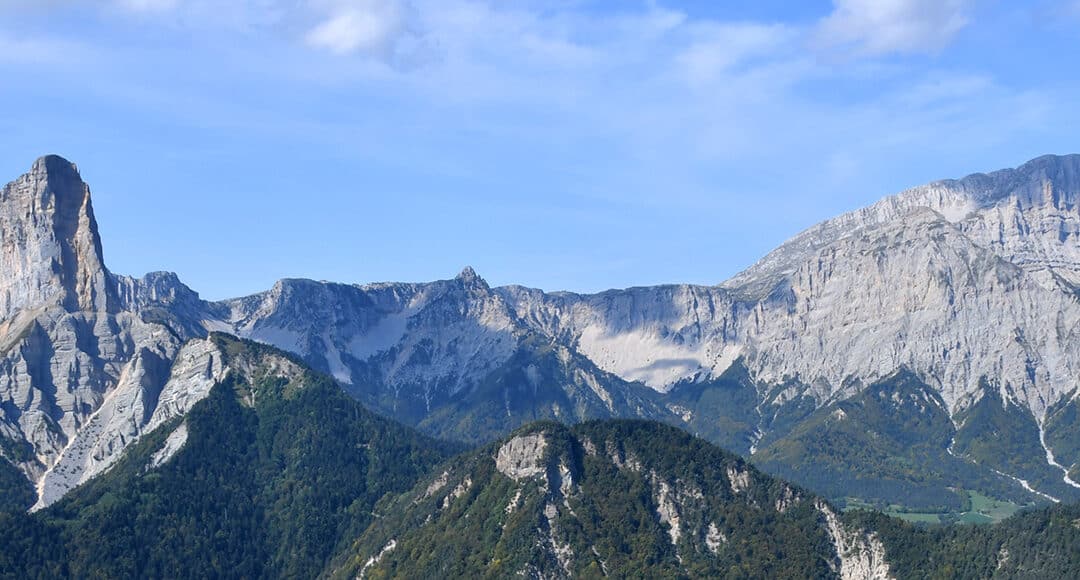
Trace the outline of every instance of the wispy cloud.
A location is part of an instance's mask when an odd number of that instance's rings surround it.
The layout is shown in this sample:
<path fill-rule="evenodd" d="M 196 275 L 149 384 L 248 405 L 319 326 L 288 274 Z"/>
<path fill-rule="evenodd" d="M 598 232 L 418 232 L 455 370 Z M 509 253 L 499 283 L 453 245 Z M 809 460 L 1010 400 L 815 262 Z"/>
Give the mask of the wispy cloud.
<path fill-rule="evenodd" d="M 337 9 L 307 34 L 306 39 L 309 44 L 318 48 L 324 48 L 337 54 L 358 53 L 378 55 L 386 55 L 392 51 L 397 41 L 406 31 L 405 17 L 398 2 L 373 0 L 361 6 L 348 6 Z"/>
<path fill-rule="evenodd" d="M 712 23 L 694 27 L 690 35 L 692 39 L 689 46 L 677 57 L 677 61 L 683 68 L 688 78 L 696 84 L 713 80 L 719 75 L 733 68 L 755 59 L 775 56 L 786 48 L 787 43 L 797 34 L 791 27 L 777 24 L 739 23 Z"/>
<path fill-rule="evenodd" d="M 875 56 L 893 53 L 936 53 L 949 44 L 957 33 L 969 23 L 973 0 L 834 0 L 834 11 L 821 22 L 816 32 L 816 43 L 826 49 L 847 51 L 862 56 Z"/>
<path fill-rule="evenodd" d="M 379 61 L 396 67 L 410 68 L 418 62 L 427 60 L 429 48 L 416 11 L 408 0 L 231 0 L 225 3 L 214 0 L 112 0 L 101 5 L 105 9 L 147 18 L 162 17 L 164 22 L 192 29 L 219 30 L 226 29 L 266 35 L 287 35 L 312 49 L 340 56 L 357 56 Z"/>
<path fill-rule="evenodd" d="M 137 12 L 160 12 L 175 9 L 181 0 L 115 0 L 116 5 L 120 8 Z"/>
<path fill-rule="evenodd" d="M 425 56 L 422 52 L 426 49 L 424 36 L 416 12 L 411 5 L 403 0 L 325 0 L 310 2 L 312 8 L 319 20 L 305 35 L 305 41 L 310 47 L 326 50 L 337 55 L 360 55 L 375 58 L 396 66 L 409 66 Z"/>

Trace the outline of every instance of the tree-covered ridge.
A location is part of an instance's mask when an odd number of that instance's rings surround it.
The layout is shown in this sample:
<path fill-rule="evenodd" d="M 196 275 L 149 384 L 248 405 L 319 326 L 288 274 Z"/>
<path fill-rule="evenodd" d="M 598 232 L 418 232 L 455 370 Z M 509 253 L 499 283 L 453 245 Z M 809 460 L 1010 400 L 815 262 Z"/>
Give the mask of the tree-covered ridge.
<path fill-rule="evenodd" d="M 794 578 L 869 577 L 876 572 L 899 578 L 1075 578 L 1080 570 L 1080 507 L 1071 504 L 1032 509 L 994 525 L 918 526 L 875 512 L 857 510 L 842 516 L 819 497 L 761 472 L 741 459 L 677 429 L 652 422 L 619 420 L 589 422 L 571 427 L 545 421 L 518 430 L 509 437 L 443 464 L 409 492 L 380 501 L 373 525 L 333 562 L 326 575 L 337 578 L 484 577 L 575 577 Z"/>
<path fill-rule="evenodd" d="M 835 576 L 841 566 L 822 509 L 832 509 L 810 493 L 764 474 L 737 457 L 678 429 L 653 422 L 622 420 L 589 422 L 572 427 L 543 422 L 517 431 L 511 437 L 450 462 L 409 492 L 380 504 L 374 524 L 335 564 L 330 575 L 343 578 L 363 572 L 365 577 L 508 577 L 519 573 L 531 577 L 659 577 L 806 578 Z"/>
<path fill-rule="evenodd" d="M 218 335 L 214 339 L 226 354 L 232 373 L 186 416 L 163 426 L 136 443 L 110 471 L 79 488 L 47 510 L 31 516 L 19 513 L 3 516 L 7 521 L 0 535 L 0 572 L 7 577 L 91 577 L 114 578 L 176 577 L 313 577 L 344 542 L 355 537 L 370 523 L 372 506 L 382 495 L 410 488 L 430 467 L 448 456 L 447 446 L 369 412 L 326 377 L 310 371 L 275 349 Z M 155 460 L 166 440 L 182 426 L 188 433 L 179 452 L 158 466 Z"/>
<path fill-rule="evenodd" d="M 860 510 L 848 513 L 845 518 L 851 525 L 867 527 L 875 530 L 887 549 L 890 564 L 898 578 L 948 580 L 957 578 L 1002 579 L 1055 579 L 1080 578 L 1080 503 L 1046 507 L 1025 511 L 995 525 L 917 526 L 879 513 Z"/>

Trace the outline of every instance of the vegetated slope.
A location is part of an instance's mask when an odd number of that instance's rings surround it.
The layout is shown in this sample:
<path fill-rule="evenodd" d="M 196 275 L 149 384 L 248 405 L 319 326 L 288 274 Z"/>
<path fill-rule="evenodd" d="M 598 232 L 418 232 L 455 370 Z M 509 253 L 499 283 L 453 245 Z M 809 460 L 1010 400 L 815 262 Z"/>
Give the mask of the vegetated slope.
<path fill-rule="evenodd" d="M 816 495 L 763 473 L 741 459 L 683 431 L 656 422 L 619 420 L 589 422 L 571 427 L 546 421 L 524 427 L 505 439 L 448 462 L 407 493 L 383 499 L 370 528 L 333 561 L 323 575 L 336 578 L 443 577 L 496 578 L 519 576 L 538 578 L 600 577 L 934 579 L 1028 578 L 1080 578 L 1080 506 L 1066 504 L 1027 510 L 996 525 L 917 526 L 876 512 L 857 510 L 842 514 Z"/>
<path fill-rule="evenodd" d="M 1038 442 L 1007 431 L 990 435 L 979 432 L 988 421 L 974 416 L 957 430 L 937 392 L 908 372 L 902 371 L 872 385 L 851 398 L 818 409 L 798 421 L 783 437 L 761 441 L 762 448 L 753 457 L 755 465 L 833 498 L 855 497 L 883 508 L 890 505 L 917 506 L 925 511 L 960 512 L 967 500 L 964 490 L 975 489 L 1023 505 L 1038 498 L 992 468 L 1002 461 L 991 456 L 1021 457 L 1007 448 L 1011 440 Z M 1046 473 L 1046 487 L 1066 492 L 1046 469 L 1041 454 L 1026 453 L 1028 463 L 1010 471 L 1026 473 Z M 967 441 L 980 441 L 985 450 L 978 463 L 959 456 L 968 451 L 961 446 Z M 1004 405 L 991 391 L 980 404 L 1000 409 Z"/>
<path fill-rule="evenodd" d="M 826 578 L 847 574 L 886 575 L 884 553 L 873 535 L 841 523 L 832 507 L 808 492 L 759 472 L 743 460 L 681 430 L 654 422 L 618 420 L 590 422 L 571 427 L 547 421 L 525 427 L 506 439 L 451 462 L 409 492 L 379 504 L 376 521 L 327 571 L 333 577 L 541 577 L 649 577 Z"/>
<path fill-rule="evenodd" d="M 0 512 L 9 511 L 24 511 L 30 508 L 36 500 L 36 494 L 31 484 L 19 470 L 5 459 L 0 456 Z"/>
<path fill-rule="evenodd" d="M 897 578 L 948 580 L 957 578 L 988 579 L 1055 579 L 1080 578 L 1080 504 L 1046 507 L 1025 511 L 994 525 L 959 525 L 922 527 L 877 513 L 861 510 L 845 514 L 845 521 L 852 526 L 874 529 L 886 549 L 889 563 Z"/>
<path fill-rule="evenodd" d="M 365 410 L 329 378 L 306 369 L 298 360 L 273 348 L 216 334 L 211 339 L 225 354 L 230 373 L 184 417 L 178 417 L 137 441 L 111 470 L 80 487 L 48 509 L 32 514 L 4 514 L 0 527 L 0 570 L 5 577 L 96 577 L 119 578 L 172 577 L 312 577 L 320 571 L 343 539 L 355 538 L 371 520 L 371 508 L 385 493 L 406 490 L 448 453 L 447 446 Z"/>

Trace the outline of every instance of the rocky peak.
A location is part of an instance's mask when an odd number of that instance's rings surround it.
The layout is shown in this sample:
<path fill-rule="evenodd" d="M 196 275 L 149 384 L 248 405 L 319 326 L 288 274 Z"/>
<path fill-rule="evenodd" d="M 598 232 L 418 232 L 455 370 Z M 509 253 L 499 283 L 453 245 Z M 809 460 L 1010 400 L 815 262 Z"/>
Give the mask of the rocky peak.
<path fill-rule="evenodd" d="M 159 305 L 202 304 L 199 294 L 183 283 L 174 272 L 158 271 L 148 273 L 139 279 L 128 277 L 117 277 L 116 283 L 122 295 L 124 305 L 134 310 L 149 304 Z"/>
<path fill-rule="evenodd" d="M 479 278 L 479 277 L 475 271 L 471 266 L 465 266 L 461 271 L 456 277 L 457 279 L 468 282 L 469 281 L 473 281 Z"/>
<path fill-rule="evenodd" d="M 474 269 L 470 266 L 466 266 L 454 279 L 459 282 L 466 288 L 474 288 L 486 290 L 490 290 L 490 288 L 486 281 L 476 273 Z"/>
<path fill-rule="evenodd" d="M 977 245 L 989 248 L 1031 272 L 1051 272 L 1075 284 L 1080 282 L 1080 161 L 1080 155 L 1046 155 L 1032 160 L 1016 168 L 975 174 L 960 179 L 939 181 L 905 190 L 871 205 L 822 222 L 796 235 L 746 270 L 720 285 L 746 297 L 759 298 L 819 251 L 844 239 L 861 235 L 867 230 L 903 221 L 914 213 L 930 211 L 954 224 Z M 1046 284 L 1050 277 L 1045 275 L 1041 277 Z"/>
<path fill-rule="evenodd" d="M 1056 207 L 1071 207 L 1075 205 L 1080 191 L 1080 155 L 1074 154 L 1065 156 L 1047 155 L 1034 159 L 1013 170 L 1003 170 L 990 175 L 994 182 L 993 190 L 1000 194 L 1012 194 L 1024 206 L 1048 205 Z"/>
<path fill-rule="evenodd" d="M 5 319 L 22 310 L 57 304 L 69 311 L 106 311 L 114 307 L 115 298 L 104 263 L 101 244 L 88 186 L 83 182 L 75 165 L 61 157 L 50 155 L 36 160 L 30 171 L 4 187 L 0 195 L 0 319 Z"/>
<path fill-rule="evenodd" d="M 125 276 L 112 276 L 112 283 L 117 295 L 120 310 L 139 314 L 143 320 L 155 322 L 167 326 L 185 340 L 206 335 L 204 320 L 215 318 L 219 319 L 227 317 L 229 312 L 227 308 L 221 305 L 208 303 L 200 298 L 199 294 L 183 283 L 174 272 L 150 272 L 141 278 Z"/>

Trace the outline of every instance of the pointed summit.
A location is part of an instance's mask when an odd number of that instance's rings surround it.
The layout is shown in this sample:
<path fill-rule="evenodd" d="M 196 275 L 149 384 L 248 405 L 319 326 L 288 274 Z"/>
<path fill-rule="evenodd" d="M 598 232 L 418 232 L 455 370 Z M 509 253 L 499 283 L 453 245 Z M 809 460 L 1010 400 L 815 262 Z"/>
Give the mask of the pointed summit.
<path fill-rule="evenodd" d="M 477 278 L 478 276 L 475 271 L 472 267 L 467 265 L 461 271 L 456 278 L 463 280 L 469 280 Z"/>
<path fill-rule="evenodd" d="M 456 277 L 455 279 L 460 281 L 467 285 L 479 284 L 487 286 L 486 281 L 477 274 L 471 266 L 466 266 Z"/>
<path fill-rule="evenodd" d="M 114 294 L 104 263 L 100 238 L 91 202 L 89 187 L 83 182 L 76 166 L 62 157 L 49 154 L 35 161 L 29 172 L 4 187 L 0 195 L 0 320 L 6 319 L 24 309 L 59 304 L 69 311 L 101 311 L 109 309 Z"/>

